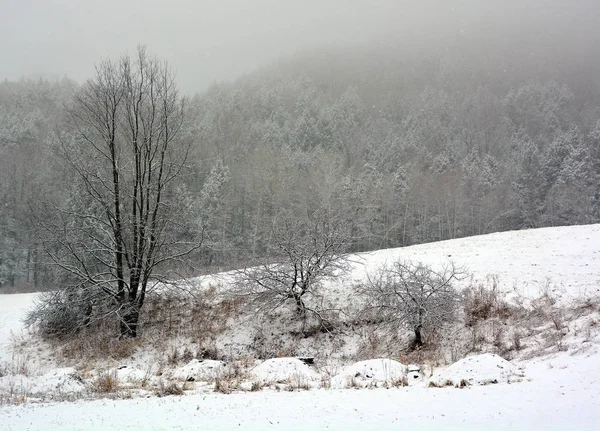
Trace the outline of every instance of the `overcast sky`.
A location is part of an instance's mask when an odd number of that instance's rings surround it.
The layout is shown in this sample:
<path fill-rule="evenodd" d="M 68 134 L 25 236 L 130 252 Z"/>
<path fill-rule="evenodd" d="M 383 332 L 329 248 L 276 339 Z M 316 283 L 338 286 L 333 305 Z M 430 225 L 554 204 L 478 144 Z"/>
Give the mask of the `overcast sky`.
<path fill-rule="evenodd" d="M 216 80 L 231 79 L 279 56 L 292 53 L 298 49 L 323 43 L 350 42 L 382 37 L 393 24 L 398 8 L 398 0 L 354 1 L 351 8 L 347 0 L 99 0 L 0 0 L 1 7 L 0 20 L 0 78 L 14 79 L 41 74 L 60 77 L 64 74 L 81 82 L 92 74 L 94 62 L 106 57 L 115 57 L 125 52 L 133 52 L 138 44 L 145 44 L 150 52 L 168 60 L 177 71 L 180 86 L 187 92 L 202 88 Z"/>
<path fill-rule="evenodd" d="M 468 6 L 468 0 L 279 0 L 0 0 L 0 80 L 42 76 L 56 78 L 67 76 L 81 82 L 92 75 L 94 63 L 103 58 L 115 58 L 126 52 L 132 53 L 138 44 L 145 44 L 150 52 L 168 61 L 177 70 L 179 86 L 187 93 L 202 90 L 212 82 L 233 79 L 279 57 L 292 54 L 298 50 L 317 46 L 367 42 L 405 36 L 412 37 L 420 33 L 427 36 L 465 31 L 474 22 L 486 22 L 485 17 L 496 16 L 499 21 L 510 15 L 524 13 L 519 1 L 503 0 L 491 1 L 479 0 L 476 5 L 489 4 L 486 8 Z M 576 8 L 577 0 L 564 0 L 563 4 Z M 538 5 L 547 4 L 545 0 L 539 0 Z M 542 7 L 538 15 L 547 13 Z M 509 9 L 502 5 L 513 4 Z"/>

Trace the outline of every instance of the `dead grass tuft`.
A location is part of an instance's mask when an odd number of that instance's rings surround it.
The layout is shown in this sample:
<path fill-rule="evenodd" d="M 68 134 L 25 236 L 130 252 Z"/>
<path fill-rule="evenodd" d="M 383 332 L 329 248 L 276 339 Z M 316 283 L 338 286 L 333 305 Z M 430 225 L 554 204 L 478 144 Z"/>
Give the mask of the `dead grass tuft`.
<path fill-rule="evenodd" d="M 117 377 L 116 372 L 103 371 L 93 380 L 92 385 L 95 392 L 106 394 L 107 393 L 113 393 L 119 391 L 119 382 Z"/>
<path fill-rule="evenodd" d="M 441 388 L 454 386 L 454 383 L 450 380 L 446 380 L 446 381 L 439 383 L 432 381 L 429 382 L 428 385 L 429 388 Z"/>
<path fill-rule="evenodd" d="M 227 380 L 219 378 L 218 377 L 215 381 L 214 392 L 225 394 L 229 394 L 232 390 L 231 386 Z"/>
<path fill-rule="evenodd" d="M 86 361 L 110 358 L 115 360 L 119 360 L 131 357 L 142 343 L 140 339 L 118 339 L 112 336 L 113 332 L 103 332 L 95 330 L 84 330 L 67 339 L 63 340 L 54 340 L 52 343 L 61 357 L 71 360 L 84 360 Z"/>
<path fill-rule="evenodd" d="M 227 329 L 229 320 L 239 312 L 240 301 L 236 299 L 224 298 L 219 298 L 215 288 L 194 296 L 171 293 L 151 295 L 140 318 L 141 324 L 144 328 L 143 337 L 155 340 L 155 346 L 160 350 L 163 346 L 164 340 L 179 337 L 195 340 L 198 348 L 195 352 L 187 348 L 183 351 L 171 356 L 168 361 L 172 363 L 187 362 L 193 358 L 204 359 L 220 359 L 220 354 L 214 346 L 214 341 L 216 337 Z"/>
<path fill-rule="evenodd" d="M 156 395 L 160 397 L 165 396 L 179 396 L 184 394 L 184 390 L 183 386 L 180 386 L 174 382 L 170 382 L 166 383 L 161 379 L 158 384 L 158 387 L 156 391 Z"/>
<path fill-rule="evenodd" d="M 468 328 L 474 326 L 477 322 L 494 318 L 505 321 L 514 315 L 515 310 L 504 300 L 500 298 L 496 282 L 495 280 L 491 288 L 480 285 L 474 288 L 469 288 L 464 291 L 463 296 L 463 305 L 465 324 Z"/>

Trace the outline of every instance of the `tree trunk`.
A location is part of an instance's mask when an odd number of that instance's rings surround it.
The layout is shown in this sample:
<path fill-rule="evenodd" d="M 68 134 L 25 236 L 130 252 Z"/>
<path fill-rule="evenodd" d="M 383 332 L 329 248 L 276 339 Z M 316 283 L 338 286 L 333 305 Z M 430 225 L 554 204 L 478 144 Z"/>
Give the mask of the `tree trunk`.
<path fill-rule="evenodd" d="M 120 339 L 133 338 L 137 338 L 137 333 L 139 317 L 139 310 L 136 306 L 132 305 L 121 318 L 120 327 Z"/>
<path fill-rule="evenodd" d="M 306 308 L 301 296 L 296 294 L 295 296 L 294 294 L 294 299 L 296 303 L 296 312 L 298 316 L 302 316 L 303 317 L 306 313 Z"/>
<path fill-rule="evenodd" d="M 422 325 L 418 324 L 419 325 L 415 325 L 414 330 L 415 335 L 414 344 L 414 348 L 416 349 L 424 345 L 423 344 L 421 329 L 422 331 Z"/>
<path fill-rule="evenodd" d="M 39 286 L 40 272 L 40 266 L 38 260 L 38 255 L 37 246 L 36 246 L 33 251 L 33 282 L 34 288 L 37 292 Z"/>

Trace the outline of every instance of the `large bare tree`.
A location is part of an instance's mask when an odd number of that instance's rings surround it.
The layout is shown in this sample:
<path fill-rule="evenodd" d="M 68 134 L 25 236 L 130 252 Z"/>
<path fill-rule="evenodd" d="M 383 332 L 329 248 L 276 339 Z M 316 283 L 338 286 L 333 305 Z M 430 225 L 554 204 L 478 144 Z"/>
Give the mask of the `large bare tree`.
<path fill-rule="evenodd" d="M 47 248 L 54 262 L 63 270 L 68 287 L 98 291 L 114 305 L 113 314 L 119 317 L 121 337 L 137 337 L 138 321 L 149 288 L 162 277 L 160 271 L 198 248 L 202 237 L 202 223 L 193 224 L 193 218 L 182 217 L 182 212 L 194 205 L 180 180 L 189 153 L 190 143 L 182 138 L 185 105 L 177 90 L 172 70 L 166 64 L 147 54 L 144 48 L 138 48 L 135 57 L 124 56 L 118 61 L 103 60 L 96 68 L 96 75 L 76 93 L 73 106 L 69 110 L 70 133 L 61 133 L 59 141 L 66 171 L 72 178 L 70 200 L 46 223 L 47 231 L 63 232 L 52 236 L 53 241 Z"/>

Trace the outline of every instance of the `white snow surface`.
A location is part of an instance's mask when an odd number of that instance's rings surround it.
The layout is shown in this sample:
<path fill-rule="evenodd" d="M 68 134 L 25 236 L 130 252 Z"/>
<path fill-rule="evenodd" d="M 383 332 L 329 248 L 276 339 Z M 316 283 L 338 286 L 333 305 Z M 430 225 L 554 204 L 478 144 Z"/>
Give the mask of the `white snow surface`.
<path fill-rule="evenodd" d="M 176 379 L 185 381 L 212 380 L 222 377 L 227 373 L 227 366 L 223 361 L 209 360 L 204 360 L 192 359 L 190 362 L 183 366 L 175 369 L 172 376 Z"/>
<path fill-rule="evenodd" d="M 0 364 L 11 360 L 13 355 L 12 346 L 14 339 L 22 336 L 24 332 L 22 320 L 25 316 L 28 310 L 32 307 L 35 294 L 13 294 L 9 295 L 0 295 Z"/>
<path fill-rule="evenodd" d="M 139 382 L 147 378 L 148 378 L 148 372 L 139 368 L 133 367 L 122 367 L 115 370 L 116 377 L 119 382 L 134 383 Z"/>
<path fill-rule="evenodd" d="M 444 385 L 450 383 L 455 386 L 459 386 L 463 380 L 470 385 L 485 385 L 490 384 L 516 382 L 521 381 L 524 376 L 522 371 L 516 366 L 510 362 L 495 354 L 486 353 L 485 354 L 470 356 L 462 359 L 445 368 L 435 371 L 430 381 L 438 385 Z"/>
<path fill-rule="evenodd" d="M 0 378 L 0 391 L 4 391 L 8 393 L 12 391 L 26 392 L 35 395 L 42 394 L 46 395 L 67 394 L 79 393 L 89 389 L 89 385 L 85 383 L 74 368 L 68 367 L 53 370 L 43 375 L 34 377 L 30 377 L 22 375 L 8 375 Z"/>
<path fill-rule="evenodd" d="M 406 377 L 407 371 L 407 367 L 399 362 L 391 359 L 372 359 L 358 362 L 349 366 L 345 367 L 331 379 L 331 387 L 335 389 L 342 389 L 350 387 L 372 387 L 391 386 L 401 381 Z"/>
<path fill-rule="evenodd" d="M 218 430 L 295 430 L 318 429 L 347 430 L 383 430 L 400 429 L 423 430 L 543 430 L 547 431 L 572 429 L 580 431 L 597 430 L 600 422 L 600 385 L 597 356 L 571 355 L 565 352 L 553 358 L 533 361 L 526 363 L 526 373 L 532 380 L 510 385 L 504 384 L 468 387 L 464 389 L 411 387 L 364 390 L 318 390 L 291 392 L 264 390 L 260 392 L 238 393 L 226 395 L 215 393 L 177 397 L 84 401 L 57 403 L 13 405 L 0 406 L 0 427 L 3 431 L 56 430 L 184 430 L 195 429 Z"/>
<path fill-rule="evenodd" d="M 529 298 L 539 297 L 547 288 L 556 296 L 562 296 L 565 300 L 600 294 L 600 225 L 589 225 L 545 228 L 504 232 L 424 244 L 401 248 L 381 250 L 360 255 L 362 265 L 357 265 L 352 273 L 350 278 L 362 280 L 368 272 L 385 263 L 390 263 L 395 259 L 399 259 L 424 263 L 438 268 L 451 262 L 459 267 L 463 267 L 472 275 L 475 282 L 484 282 L 491 277 L 495 277 L 500 288 L 505 292 L 514 292 Z M 469 283 L 468 278 L 463 284 Z"/>
<path fill-rule="evenodd" d="M 310 387 L 317 386 L 321 382 L 321 377 L 316 371 L 299 359 L 295 358 L 275 358 L 264 361 L 254 368 L 251 373 L 254 378 L 261 383 L 267 385 L 281 383 L 289 383 L 293 385 L 300 386 L 306 385 Z"/>

